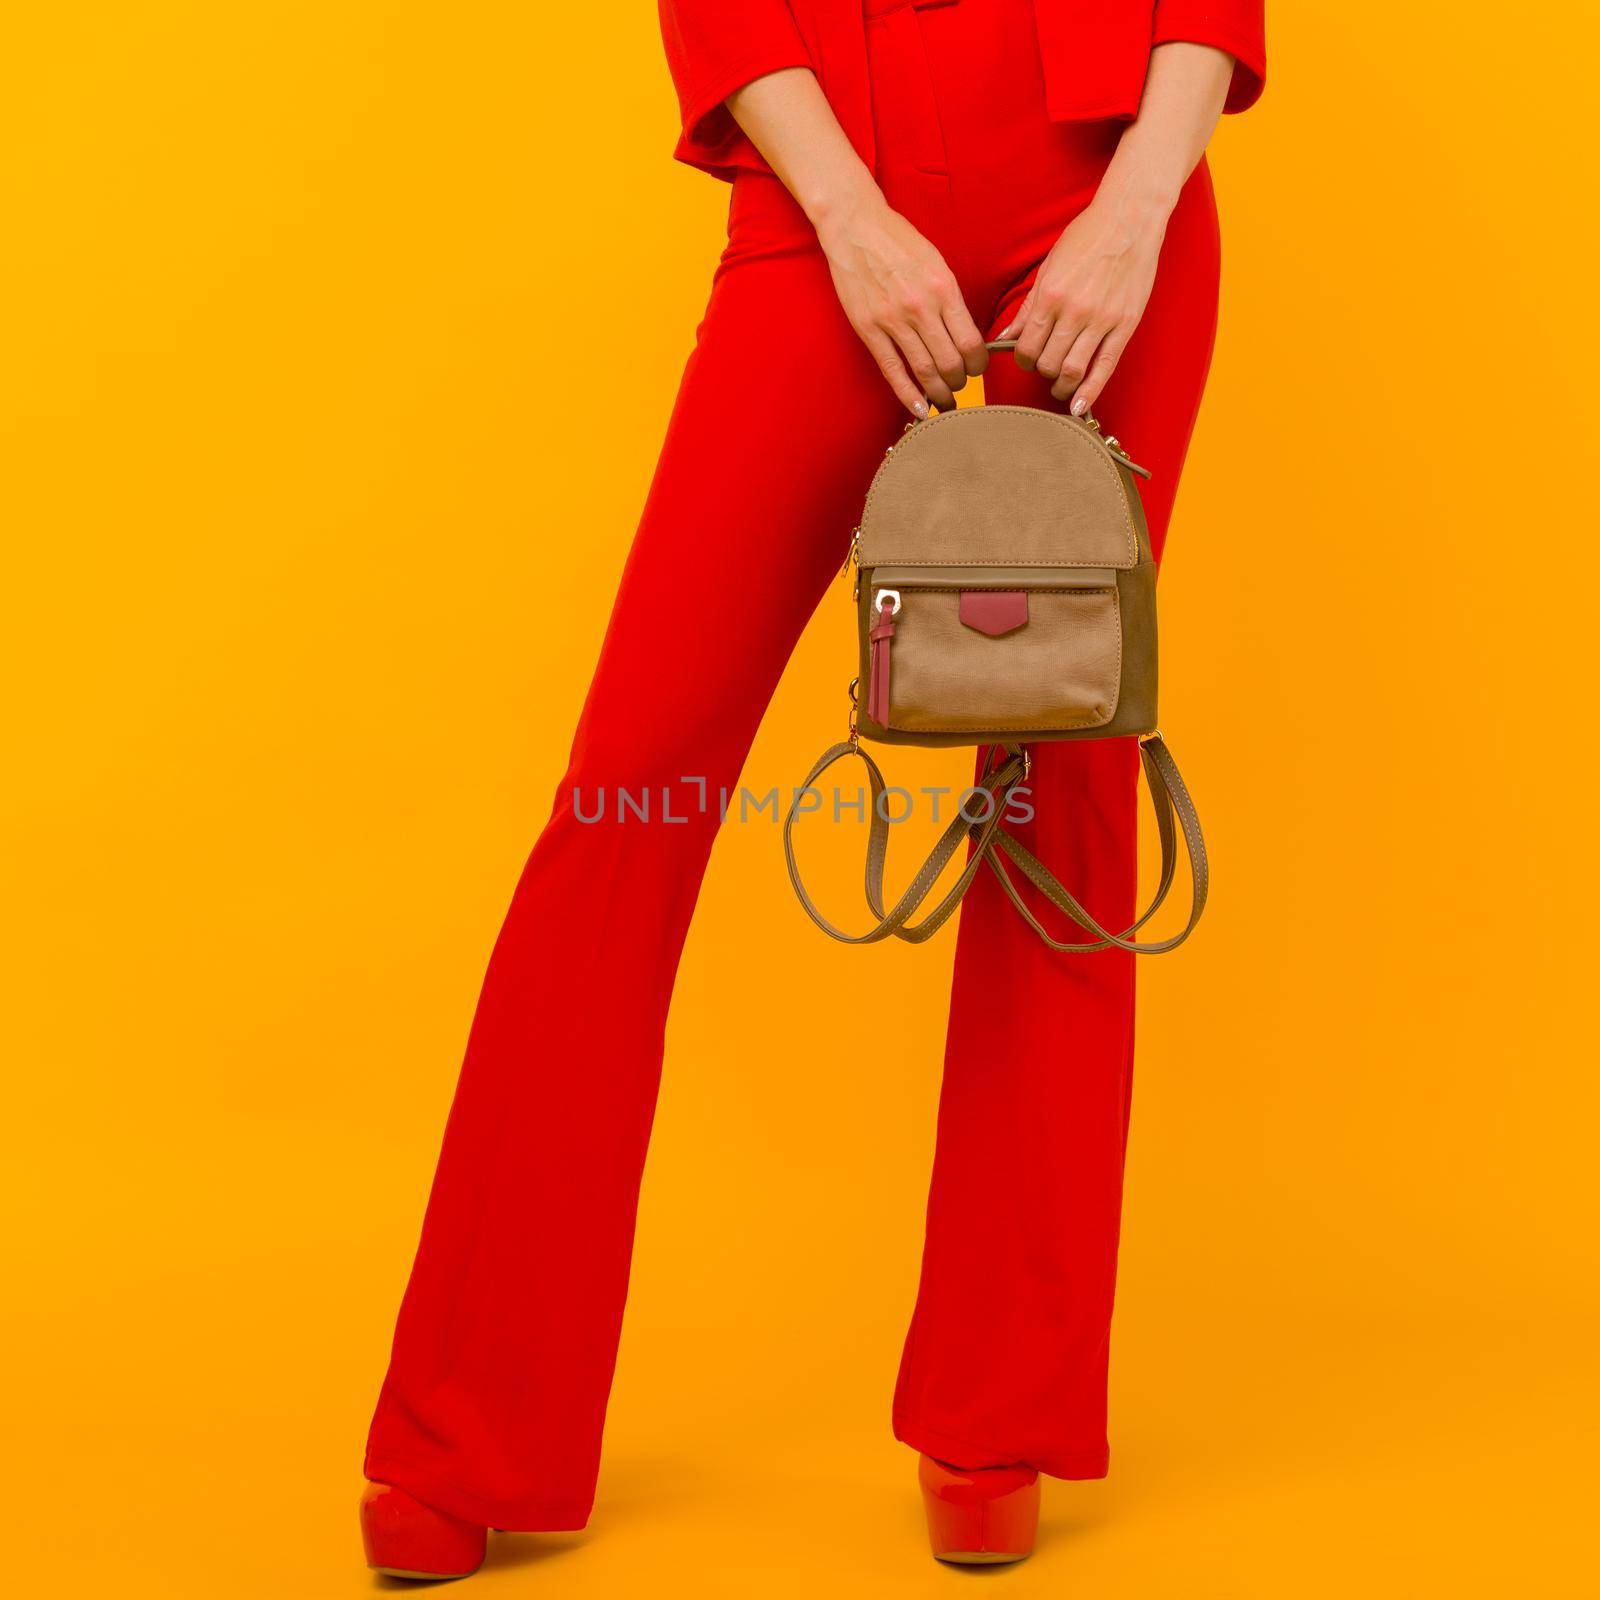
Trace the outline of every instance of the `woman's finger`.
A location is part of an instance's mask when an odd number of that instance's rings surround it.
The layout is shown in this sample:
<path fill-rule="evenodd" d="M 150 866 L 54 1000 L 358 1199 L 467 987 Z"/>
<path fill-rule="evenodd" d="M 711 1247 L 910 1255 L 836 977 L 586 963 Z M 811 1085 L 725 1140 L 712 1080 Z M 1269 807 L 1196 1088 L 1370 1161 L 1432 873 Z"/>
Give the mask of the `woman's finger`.
<path fill-rule="evenodd" d="M 952 394 L 965 386 L 968 374 L 965 360 L 942 317 L 935 316 L 925 326 L 919 325 L 917 331 L 930 355 L 946 387 Z"/>
<path fill-rule="evenodd" d="M 1052 308 L 1035 294 L 1030 295 L 1026 314 L 1018 318 L 1014 356 L 1017 364 L 1024 371 L 1034 371 L 1057 328 L 1057 320 Z"/>
<path fill-rule="evenodd" d="M 1096 402 L 1116 367 L 1131 337 L 1132 330 L 1119 325 L 1106 334 L 1099 347 L 1084 379 L 1073 398 L 1071 409 L 1074 415 L 1083 415 Z"/>
<path fill-rule="evenodd" d="M 983 337 L 958 291 L 953 291 L 943 308 L 943 321 L 948 334 L 961 358 L 965 374 L 975 376 L 985 372 L 989 359 L 989 354 Z"/>
<path fill-rule="evenodd" d="M 1003 341 L 1017 339 L 1031 312 L 1034 299 L 1034 289 L 1030 286 L 1016 314 L 996 338 Z"/>
<path fill-rule="evenodd" d="M 1062 314 L 1054 322 L 1048 337 L 1035 362 L 1035 369 L 1054 385 L 1067 361 L 1069 353 L 1085 328 L 1081 319 Z"/>
<path fill-rule="evenodd" d="M 925 418 L 929 413 L 929 406 L 925 397 L 910 375 L 898 349 L 886 333 L 876 326 L 857 330 L 891 389 L 911 413 L 919 418 Z"/>
<path fill-rule="evenodd" d="M 891 327 L 889 331 L 914 379 L 929 403 L 942 410 L 952 409 L 955 404 L 953 393 L 938 369 L 937 364 L 918 330 L 908 325 L 900 327 Z"/>
<path fill-rule="evenodd" d="M 1095 354 L 1107 331 L 1103 328 L 1089 327 L 1080 332 L 1062 359 L 1060 369 L 1052 384 L 1051 396 L 1059 402 L 1066 402 L 1078 390 L 1091 367 Z"/>

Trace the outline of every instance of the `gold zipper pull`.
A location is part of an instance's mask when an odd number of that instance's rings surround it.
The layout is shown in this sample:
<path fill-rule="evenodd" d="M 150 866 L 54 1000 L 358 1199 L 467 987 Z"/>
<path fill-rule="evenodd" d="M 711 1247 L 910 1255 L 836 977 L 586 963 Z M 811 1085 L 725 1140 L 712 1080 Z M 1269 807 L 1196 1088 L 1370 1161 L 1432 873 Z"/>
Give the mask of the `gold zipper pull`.
<path fill-rule="evenodd" d="M 1116 437 L 1103 432 L 1100 422 L 1092 413 L 1076 419 L 1083 426 L 1092 433 L 1096 435 L 1114 457 L 1131 471 L 1147 480 L 1152 477 L 1150 471 L 1132 460 L 1127 454 Z"/>
<path fill-rule="evenodd" d="M 1150 471 L 1132 460 L 1127 454 L 1116 437 L 1107 435 L 1104 439 L 1105 446 L 1114 457 L 1131 471 L 1147 480 L 1151 479 L 1152 475 Z"/>

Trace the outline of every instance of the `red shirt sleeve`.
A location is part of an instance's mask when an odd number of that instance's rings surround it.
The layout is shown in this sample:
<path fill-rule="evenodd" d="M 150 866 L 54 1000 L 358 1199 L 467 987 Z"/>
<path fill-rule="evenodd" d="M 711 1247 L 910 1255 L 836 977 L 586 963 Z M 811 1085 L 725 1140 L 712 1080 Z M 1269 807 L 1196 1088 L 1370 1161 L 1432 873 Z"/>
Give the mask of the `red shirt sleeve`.
<path fill-rule="evenodd" d="M 1156 0 L 1153 43 L 1188 41 L 1213 46 L 1234 56 L 1236 64 L 1224 109 L 1228 112 L 1243 112 L 1259 98 L 1264 86 L 1266 70 L 1264 0 Z"/>
<path fill-rule="evenodd" d="M 679 159 L 725 175 L 731 168 L 761 164 L 723 103 L 737 88 L 778 69 L 814 65 L 786 0 L 658 0 L 665 52 L 680 104 L 683 131 L 677 152 Z"/>

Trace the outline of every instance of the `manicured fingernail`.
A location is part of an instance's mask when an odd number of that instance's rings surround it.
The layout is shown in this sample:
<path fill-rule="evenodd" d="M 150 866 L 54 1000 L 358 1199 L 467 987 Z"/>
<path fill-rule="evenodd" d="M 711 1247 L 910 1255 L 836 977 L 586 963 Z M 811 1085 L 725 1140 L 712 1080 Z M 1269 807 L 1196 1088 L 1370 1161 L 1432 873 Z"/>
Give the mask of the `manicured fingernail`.
<path fill-rule="evenodd" d="M 922 400 L 918 400 L 913 407 L 914 414 L 920 418 L 926 418 L 929 414 L 929 407 L 926 401 Z"/>
<path fill-rule="evenodd" d="M 1070 409 L 1073 415 L 1081 416 L 1087 413 L 1089 406 L 1087 399 L 1079 397 L 1073 399 Z"/>

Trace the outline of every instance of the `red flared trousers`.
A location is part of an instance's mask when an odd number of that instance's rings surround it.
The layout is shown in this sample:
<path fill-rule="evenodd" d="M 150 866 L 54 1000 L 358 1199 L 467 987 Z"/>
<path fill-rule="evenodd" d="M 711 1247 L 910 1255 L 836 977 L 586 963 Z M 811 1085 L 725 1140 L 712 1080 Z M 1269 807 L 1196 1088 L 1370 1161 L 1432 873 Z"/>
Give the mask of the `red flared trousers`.
<path fill-rule="evenodd" d="M 591 1508 L 673 979 L 718 821 L 683 779 L 735 788 L 750 741 L 799 634 L 841 565 L 871 474 L 906 419 L 840 309 L 812 228 L 774 177 L 748 172 L 734 182 L 728 236 L 552 815 L 520 880 L 487 971 L 369 1444 L 366 1472 L 450 1513 L 506 1529 L 581 1527 Z M 910 1446 L 964 1467 L 1023 1462 L 1060 1477 L 1097 1477 L 1106 1470 L 1106 1375 L 1133 1047 L 1134 959 L 1118 951 L 1066 956 L 1045 949 L 983 873 L 961 912 L 922 1279 L 894 1400 L 894 1432 Z M 980 328 L 999 333 L 1065 225 L 1091 200 L 1120 130 L 1047 120 L 1030 0 L 888 1 L 867 21 L 880 181 L 891 203 L 944 252 Z M 1215 326 L 1219 236 L 1208 175 L 1199 169 L 1172 215 L 1152 301 L 1097 411 L 1154 475 L 1144 499 L 1158 555 L 1209 362 Z M 1133 741 L 1047 743 L 1034 747 L 1033 821 L 1020 833 L 1109 926 L 1123 926 L 1134 913 L 1137 754 Z M 678 793 L 676 826 L 591 814 L 596 796 Z M 1047 383 L 995 357 L 985 387 L 996 402 L 1049 405 Z M 737 550 L 739 599 L 706 578 L 708 553 Z"/>

